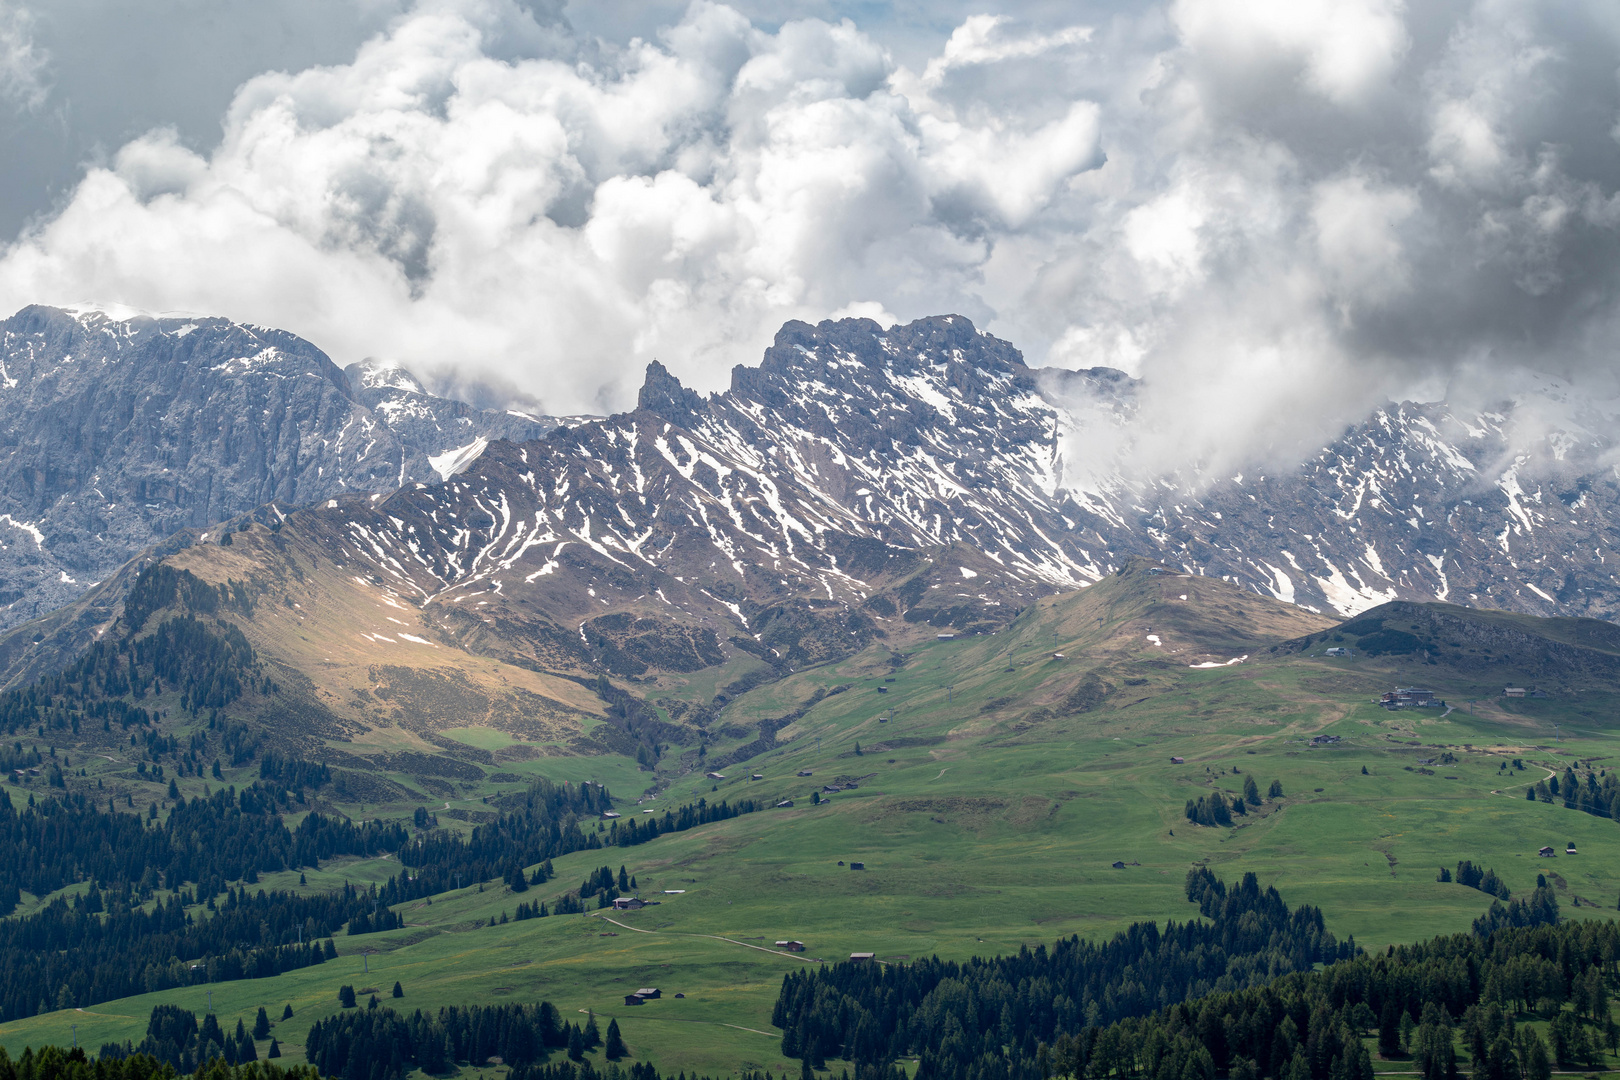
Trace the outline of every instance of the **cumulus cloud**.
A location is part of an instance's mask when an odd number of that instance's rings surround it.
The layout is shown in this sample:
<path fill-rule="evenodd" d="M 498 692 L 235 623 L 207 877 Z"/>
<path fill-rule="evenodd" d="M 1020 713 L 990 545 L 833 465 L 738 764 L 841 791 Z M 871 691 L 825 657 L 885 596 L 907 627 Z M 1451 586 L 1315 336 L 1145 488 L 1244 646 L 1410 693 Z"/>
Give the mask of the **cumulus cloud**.
<path fill-rule="evenodd" d="M 721 385 L 731 364 L 754 359 L 784 319 L 858 310 L 910 315 L 948 309 L 991 318 L 977 281 L 996 234 L 1031 226 L 1077 173 L 1100 165 L 1098 105 L 1078 100 L 1032 120 L 1015 108 L 962 110 L 927 89 L 951 83 L 940 72 L 901 91 L 891 57 L 849 21 L 794 20 L 767 34 L 730 8 L 700 1 L 656 39 L 614 48 L 575 40 L 561 23 L 540 24 L 531 10 L 499 0 L 422 2 L 342 64 L 259 76 L 242 86 L 226 116 L 220 148 L 203 157 L 166 129 L 137 138 L 88 174 L 60 213 L 23 236 L 0 259 L 0 295 L 12 304 L 98 297 L 149 308 L 217 311 L 301 331 L 340 358 L 387 355 L 444 384 L 496 382 L 557 411 L 602 410 L 627 403 L 646 361 L 657 356 L 699 386 Z M 958 61 L 979 68 L 1068 47 L 1082 37 L 1028 41 L 1001 27 L 990 50 Z"/>
<path fill-rule="evenodd" d="M 703 389 L 722 385 L 731 364 L 753 362 L 784 319 L 859 314 L 885 321 L 956 311 L 1020 345 L 1034 364 L 1121 367 L 1144 380 L 1132 423 L 1098 425 L 1071 456 L 1084 473 L 1200 468 L 1205 474 L 1296 454 L 1413 386 L 1491 388 L 1533 371 L 1576 385 L 1606 377 L 1613 364 L 1620 216 L 1620 26 L 1608 4 L 1486 0 L 1410 9 L 1398 0 L 1184 0 L 1076 25 L 1030 24 L 1006 12 L 968 16 L 925 61 L 908 66 L 850 19 L 798 19 L 765 30 L 731 7 L 699 0 L 653 37 L 615 44 L 578 35 L 554 10 L 505 0 L 418 0 L 341 63 L 257 75 L 236 91 L 217 148 L 203 154 L 169 128 L 137 137 L 89 172 L 57 213 L 33 226 L 0 254 L 0 306 L 97 298 L 148 308 L 213 311 L 297 330 L 345 361 L 375 354 L 406 364 L 444 390 L 514 396 L 560 413 L 624 407 L 652 357 Z"/>

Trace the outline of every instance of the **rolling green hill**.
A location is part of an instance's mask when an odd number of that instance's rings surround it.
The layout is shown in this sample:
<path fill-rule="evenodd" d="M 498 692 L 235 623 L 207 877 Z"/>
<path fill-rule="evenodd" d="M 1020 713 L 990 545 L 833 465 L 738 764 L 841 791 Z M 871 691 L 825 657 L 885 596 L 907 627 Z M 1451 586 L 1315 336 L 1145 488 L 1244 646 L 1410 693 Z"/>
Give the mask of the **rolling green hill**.
<path fill-rule="evenodd" d="M 585 825 L 609 843 L 623 822 L 691 802 L 744 799 L 775 807 L 625 848 L 583 851 L 555 859 L 555 878 L 518 896 L 498 878 L 395 906 L 406 926 L 381 933 L 335 937 L 339 960 L 276 975 L 91 1003 L 0 1024 L 0 1042 L 12 1049 L 49 1040 L 138 1041 L 153 1003 L 203 1009 L 209 992 L 224 1023 L 292 1003 L 295 1015 L 275 1032 L 293 1057 L 310 1022 L 338 1011 L 337 988 L 404 985 L 406 1007 L 544 999 L 619 1020 L 634 1056 L 673 1071 L 788 1070 L 769 1017 L 783 972 L 862 950 L 885 960 L 1001 954 L 1073 934 L 1095 939 L 1141 919 L 1187 919 L 1182 882 L 1189 866 L 1206 865 L 1230 881 L 1250 869 L 1293 901 L 1321 906 L 1329 928 L 1372 949 L 1468 928 L 1492 897 L 1436 876 L 1464 859 L 1492 868 L 1517 896 L 1546 872 L 1570 917 L 1609 918 L 1620 890 L 1620 823 L 1525 795 L 1526 787 L 1567 770 L 1607 780 L 1615 732 L 1605 624 L 1394 604 L 1342 625 L 1209 579 L 1170 574 L 1142 564 L 1084 591 L 1040 600 L 995 634 L 875 644 L 846 659 L 731 692 L 682 755 L 666 754 L 651 770 L 630 759 L 547 752 L 542 736 L 469 714 L 430 733 L 492 759 L 430 805 L 443 828 L 468 829 L 530 778 L 606 779 L 622 819 Z M 556 900 L 598 867 L 623 865 L 658 907 L 498 923 L 521 903 Z M 56 730 L 74 787 L 123 784 L 170 813 L 161 783 L 129 776 L 129 742 L 113 753 L 94 725 Z M 426 800 L 403 770 L 363 801 L 336 785 L 311 790 L 308 804 L 355 818 L 409 818 Z M 329 859 L 319 871 L 264 874 L 260 887 L 312 892 L 391 878 L 401 865 L 391 857 Z M 713 680 L 635 686 L 665 724 L 725 693 Z M 1188 800 L 1240 797 L 1252 777 L 1262 798 L 1227 827 L 1200 827 L 1185 815 Z M 1374 703 L 1383 689 L 1418 682 L 1435 689 L 1450 707 L 1389 712 Z M 172 707 L 157 728 L 217 738 L 199 716 Z M 42 776 L 6 785 L 15 806 L 52 794 Z M 667 990 L 661 1001 L 627 1009 L 622 995 L 647 984 Z M 260 630 L 254 662 L 277 671 L 269 631 Z M 206 773 L 177 778 L 182 795 L 220 784 Z M 1507 683 L 1545 688 L 1546 698 L 1501 698 Z M 177 589 L 141 625 L 187 606 Z M 223 774 L 241 785 L 258 778 L 259 768 L 246 763 Z M 209 625 L 249 626 L 222 603 Z M 1420 641 L 1419 649 L 1379 649 L 1397 632 Z M 806 942 L 802 956 L 774 949 L 783 938 Z M 1351 658 L 1320 655 L 1343 637 Z M 406 729 L 377 728 L 391 739 L 422 738 Z M 338 761 L 352 744 L 326 737 Z M 42 903 L 27 895 L 16 919 Z"/>

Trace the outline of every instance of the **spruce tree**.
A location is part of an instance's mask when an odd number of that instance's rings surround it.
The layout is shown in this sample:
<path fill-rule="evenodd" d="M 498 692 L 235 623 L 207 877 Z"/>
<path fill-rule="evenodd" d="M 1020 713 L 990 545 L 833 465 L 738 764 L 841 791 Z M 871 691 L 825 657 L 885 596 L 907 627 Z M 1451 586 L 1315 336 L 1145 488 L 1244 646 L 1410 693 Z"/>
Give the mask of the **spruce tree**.
<path fill-rule="evenodd" d="M 610 1019 L 606 1034 L 604 1053 L 607 1060 L 616 1061 L 625 1056 L 627 1052 L 616 1019 Z"/>
<path fill-rule="evenodd" d="M 261 1006 L 258 1010 L 253 1030 L 253 1036 L 255 1040 L 261 1040 L 270 1036 L 270 1021 L 265 1008 Z"/>
<path fill-rule="evenodd" d="M 584 1040 L 580 1029 L 575 1025 L 568 1025 L 567 1056 L 572 1060 L 576 1062 L 582 1061 L 584 1056 Z"/>
<path fill-rule="evenodd" d="M 1262 800 L 1257 785 L 1252 775 L 1247 775 L 1244 780 L 1243 787 L 1243 798 L 1250 806 L 1261 806 Z"/>
<path fill-rule="evenodd" d="M 1399 1018 L 1401 1014 L 1392 998 L 1385 1002 L 1379 1023 L 1378 1044 L 1380 1056 L 1386 1059 L 1395 1058 L 1400 1052 Z"/>
<path fill-rule="evenodd" d="M 282 1017 L 283 1020 L 291 1019 L 294 1014 L 290 1003 L 285 1005 Z"/>
<path fill-rule="evenodd" d="M 1268 790 L 1268 798 L 1275 799 L 1284 797 L 1283 789 L 1280 780 L 1274 780 L 1271 783 Z"/>
<path fill-rule="evenodd" d="M 599 1027 L 593 1012 L 589 1012 L 587 1022 L 583 1032 L 584 1045 L 586 1050 L 592 1050 L 601 1045 L 602 1039 Z"/>
<path fill-rule="evenodd" d="M 343 1008 L 353 1008 L 357 1005 L 355 992 L 352 985 L 344 985 L 340 987 L 339 996 L 340 1003 Z"/>
<path fill-rule="evenodd" d="M 273 1037 L 266 1055 L 266 1059 L 276 1059 L 281 1057 L 281 1052 L 277 1041 Z"/>
<path fill-rule="evenodd" d="M 396 981 L 392 989 L 392 998 L 399 999 L 404 996 L 402 986 L 400 982 Z"/>

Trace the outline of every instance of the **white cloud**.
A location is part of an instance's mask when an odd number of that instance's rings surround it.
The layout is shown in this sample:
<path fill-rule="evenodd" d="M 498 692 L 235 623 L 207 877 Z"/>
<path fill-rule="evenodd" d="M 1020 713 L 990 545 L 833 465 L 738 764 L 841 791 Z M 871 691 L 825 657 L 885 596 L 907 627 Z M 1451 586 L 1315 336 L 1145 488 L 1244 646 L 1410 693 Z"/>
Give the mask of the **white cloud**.
<path fill-rule="evenodd" d="M 1305 87 L 1339 105 L 1353 104 L 1384 88 L 1406 54 L 1410 42 L 1404 23 L 1404 5 L 1397 0 L 1175 0 L 1170 14 L 1187 46 L 1200 62 L 1219 68 L 1225 77 L 1263 75 L 1270 70 L 1293 69 Z"/>
<path fill-rule="evenodd" d="M 36 42 L 33 30 L 34 16 L 29 9 L 11 0 L 0 0 L 0 98 L 8 100 L 17 108 L 28 110 L 37 109 L 44 104 L 49 92 L 48 78 L 49 54 Z"/>
<path fill-rule="evenodd" d="M 1412 13 L 1396 0 L 1189 0 L 1084 26 L 1031 25 L 1001 14 L 966 17 L 930 57 L 906 67 L 851 20 L 799 18 L 766 32 L 732 8 L 700 0 L 654 38 L 617 44 L 583 40 L 510 0 L 420 0 L 342 63 L 260 75 L 238 89 L 217 149 L 202 154 L 166 128 L 133 140 L 87 174 L 63 206 L 0 254 L 0 307 L 96 297 L 149 309 L 211 311 L 297 330 L 344 360 L 383 355 L 446 387 L 484 382 L 567 412 L 624 407 L 653 356 L 704 390 L 722 384 L 733 363 L 753 362 L 784 320 L 961 313 L 1018 344 L 1033 363 L 1121 366 L 1146 380 L 1138 421 L 1082 448 L 1092 471 L 1224 466 L 1300 453 L 1392 392 L 1497 370 L 1608 371 L 1620 311 L 1620 163 L 1610 134 L 1620 116 L 1612 10 L 1596 0 L 1561 5 L 1554 17 L 1536 0 L 1480 0 Z"/>
<path fill-rule="evenodd" d="M 87 176 L 59 214 L 19 239 L 0 261 L 0 298 L 12 305 L 94 295 L 150 308 L 216 311 L 301 331 L 343 360 L 382 354 L 442 380 L 500 382 L 563 412 L 624 405 L 646 360 L 657 355 L 697 384 L 715 385 L 736 361 L 754 358 L 784 320 L 850 310 L 974 306 L 975 278 L 992 230 L 1030 227 L 1075 174 L 1100 163 L 1097 105 L 1071 100 L 1055 118 L 1031 125 L 1015 112 L 963 116 L 918 88 L 896 92 L 894 63 L 852 24 L 802 20 L 765 34 L 729 8 L 700 1 L 658 39 L 599 54 L 559 46 L 513 59 L 498 59 L 523 12 L 494 0 L 425 3 L 361 47 L 351 63 L 255 77 L 236 94 L 218 150 L 202 158 L 165 130 L 135 140 Z M 998 37 L 1017 56 L 1020 38 Z"/>

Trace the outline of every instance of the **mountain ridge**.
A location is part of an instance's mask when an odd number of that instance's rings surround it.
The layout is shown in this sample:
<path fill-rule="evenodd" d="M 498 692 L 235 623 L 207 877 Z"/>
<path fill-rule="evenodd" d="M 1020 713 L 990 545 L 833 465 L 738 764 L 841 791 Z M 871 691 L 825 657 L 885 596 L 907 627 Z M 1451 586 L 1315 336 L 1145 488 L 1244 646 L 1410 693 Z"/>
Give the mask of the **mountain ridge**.
<path fill-rule="evenodd" d="M 349 490 L 389 490 L 417 477 L 436 477 L 427 458 L 483 437 L 528 437 L 546 431 L 550 422 L 487 412 L 427 395 L 418 384 L 364 386 L 309 342 L 283 331 L 203 316 L 156 316 L 86 307 L 70 310 L 31 305 L 0 323 L 0 445 L 8 451 L 0 461 L 0 628 L 69 603 L 144 549 L 185 529 L 199 529 L 270 503 L 299 504 Z"/>

